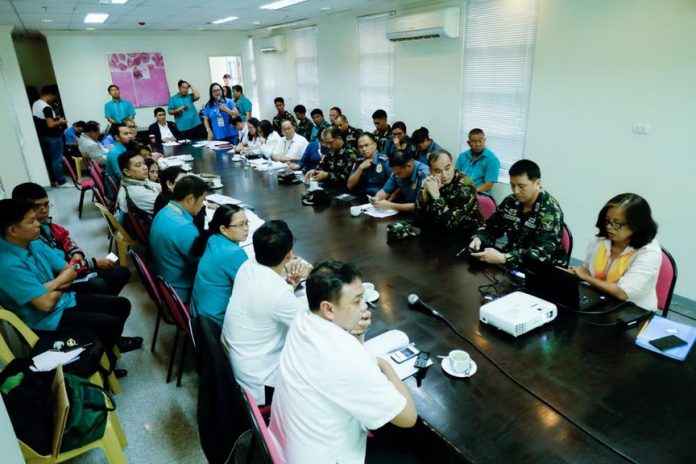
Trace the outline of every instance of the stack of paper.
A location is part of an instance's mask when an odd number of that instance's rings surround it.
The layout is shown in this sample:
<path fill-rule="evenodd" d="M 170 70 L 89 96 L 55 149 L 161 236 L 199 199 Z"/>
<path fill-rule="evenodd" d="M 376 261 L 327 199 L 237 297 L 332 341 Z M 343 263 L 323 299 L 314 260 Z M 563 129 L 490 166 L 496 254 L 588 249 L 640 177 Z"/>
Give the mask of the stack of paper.
<path fill-rule="evenodd" d="M 171 147 L 172 146 L 177 146 L 180 144 L 176 141 L 169 141 L 167 142 L 163 142 L 162 145 L 165 146 Z"/>
<path fill-rule="evenodd" d="M 184 162 L 193 161 L 194 159 L 192 155 L 188 154 L 181 154 L 179 155 L 174 155 L 167 158 L 165 159 L 172 160 L 180 160 Z"/>
<path fill-rule="evenodd" d="M 696 339 L 696 327 L 691 326 L 684 324 L 656 315 L 643 326 L 636 339 L 636 344 L 641 347 L 671 358 L 682 361 L 686 358 Z M 687 343 L 686 344 L 662 351 L 650 343 L 650 341 L 666 337 L 671 335 L 677 337 Z"/>
<path fill-rule="evenodd" d="M 269 165 L 268 161 L 265 161 L 263 164 L 255 165 L 255 168 L 259 171 L 278 170 L 280 170 L 287 169 L 288 165 L 284 163 L 276 161 L 272 161 Z"/>
<path fill-rule="evenodd" d="M 65 365 L 76 360 L 85 349 L 86 348 L 77 348 L 66 352 L 54 350 L 49 350 L 33 357 L 34 366 L 30 369 L 40 372 L 48 372 L 54 369 L 59 365 Z"/>
<path fill-rule="evenodd" d="M 231 204 L 238 205 L 242 203 L 242 201 L 225 195 L 215 193 L 207 195 L 206 200 L 219 205 Z"/>
<path fill-rule="evenodd" d="M 391 358 L 390 354 L 394 352 L 413 345 L 409 340 L 408 336 L 404 332 L 397 330 L 391 330 L 365 341 L 364 346 L 365 350 L 374 355 L 388 361 L 402 380 L 416 373 L 418 369 L 414 365 L 417 357 L 411 358 L 401 363 L 397 363 Z M 434 364 L 430 358 L 426 366 Z"/>
<path fill-rule="evenodd" d="M 360 206 L 361 211 L 365 214 L 377 218 L 384 218 L 398 214 L 398 211 L 391 209 L 386 209 L 382 210 L 375 207 L 372 204 L 368 203 Z"/>

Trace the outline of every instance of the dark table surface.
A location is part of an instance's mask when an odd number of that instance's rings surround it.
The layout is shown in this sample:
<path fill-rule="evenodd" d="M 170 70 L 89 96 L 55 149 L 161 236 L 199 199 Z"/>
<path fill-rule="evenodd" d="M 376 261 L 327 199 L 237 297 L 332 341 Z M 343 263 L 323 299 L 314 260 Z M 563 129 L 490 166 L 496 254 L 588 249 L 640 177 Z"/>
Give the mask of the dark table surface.
<path fill-rule="evenodd" d="M 297 239 L 294 252 L 311 262 L 329 258 L 352 262 L 362 273 L 365 281 L 373 282 L 380 293 L 368 338 L 392 328 L 403 330 L 419 349 L 443 356 L 453 349 L 467 350 L 479 367 L 475 375 L 465 380 L 447 376 L 436 357 L 419 389 L 413 377 L 405 381 L 414 399 L 420 417 L 465 458 L 475 462 L 661 462 L 693 462 L 696 458 L 696 364 L 692 352 L 685 362 L 674 361 L 637 347 L 634 342 L 638 329 L 626 330 L 589 324 L 575 314 L 560 310 L 555 321 L 516 338 L 478 321 L 481 300 L 478 287 L 490 282 L 485 274 L 502 272 L 454 256 L 467 239 L 427 233 L 404 242 L 386 244 L 386 224 L 408 218 L 401 215 L 379 220 L 363 215 L 354 219 L 349 213 L 350 204 L 334 201 L 331 207 L 320 209 L 300 205 L 305 185 L 278 185 L 275 175 L 244 168 L 227 154 L 183 145 L 166 151 L 194 155 L 194 172 L 220 173 L 225 188 L 217 191 L 234 197 L 253 207 L 260 218 L 286 220 Z M 409 309 L 406 297 L 413 292 L 443 313 L 475 346 L 456 336 L 443 322 Z M 520 387 L 477 351 L 482 351 L 505 372 L 544 399 L 544 403 Z M 624 459 L 612 447 L 630 459 Z"/>

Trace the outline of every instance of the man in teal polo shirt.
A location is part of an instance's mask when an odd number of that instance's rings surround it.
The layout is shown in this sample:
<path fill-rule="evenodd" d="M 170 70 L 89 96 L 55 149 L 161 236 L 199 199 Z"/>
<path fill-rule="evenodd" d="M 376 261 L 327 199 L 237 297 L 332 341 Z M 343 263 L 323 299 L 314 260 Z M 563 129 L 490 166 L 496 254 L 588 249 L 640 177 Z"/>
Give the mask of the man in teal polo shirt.
<path fill-rule="evenodd" d="M 234 97 L 234 101 L 239 111 L 239 115 L 244 122 L 251 118 L 252 108 L 252 103 L 243 93 L 243 87 L 240 85 L 234 85 L 232 88 L 232 92 Z"/>
<path fill-rule="evenodd" d="M 415 201 L 423 183 L 430 173 L 428 166 L 414 159 L 410 153 L 405 151 L 396 151 L 389 156 L 389 162 L 392 173 L 383 188 L 373 197 L 371 201 L 376 208 L 383 209 L 393 209 L 402 212 L 412 212 L 415 207 Z"/>
<path fill-rule="evenodd" d="M 133 138 L 132 131 L 124 124 L 117 123 L 112 125 L 109 131 L 115 141 L 111 149 L 107 154 L 105 171 L 116 183 L 122 176 L 122 174 L 118 164 L 118 157 L 126 151 L 131 145 Z"/>
<path fill-rule="evenodd" d="M 38 331 L 51 331 L 73 328 L 84 328 L 94 331 L 108 350 L 117 343 L 122 352 L 139 348 L 142 344 L 142 337 L 120 337 L 125 322 L 130 312 L 130 301 L 118 296 L 82 293 L 78 294 L 66 290 L 72 283 L 77 275 L 76 271 L 39 238 L 40 226 L 33 203 L 26 200 L 5 199 L 0 201 L 0 260 L 3 264 L 3 271 L 12 278 L 0 279 L 0 305 L 13 312 L 32 329 Z"/>
<path fill-rule="evenodd" d="M 150 230 L 150 241 L 153 260 L 157 275 L 161 276 L 172 286 L 184 303 L 188 303 L 195 276 L 199 256 L 195 256 L 194 247 L 199 237 L 199 231 L 193 223 L 193 217 L 197 215 L 203 206 L 208 189 L 206 182 L 196 176 L 189 175 L 182 178 L 175 185 L 171 201 L 157 213 Z"/>
<path fill-rule="evenodd" d="M 455 168 L 470 177 L 473 181 L 478 193 L 485 193 L 490 191 L 493 187 L 494 183 L 498 182 L 500 163 L 496 155 L 485 146 L 485 135 L 483 130 L 476 128 L 470 131 L 468 135 L 468 143 L 470 149 L 460 154 L 456 161 Z"/>
<path fill-rule="evenodd" d="M 193 103 L 200 99 L 200 94 L 194 86 L 183 80 L 178 80 L 178 93 L 171 97 L 168 106 L 168 114 L 175 116 L 175 123 L 186 139 L 192 140 L 205 138 L 205 131 L 197 109 Z"/>
<path fill-rule="evenodd" d="M 112 98 L 113 99 L 105 103 L 104 108 L 104 116 L 110 124 L 122 123 L 127 119 L 134 119 L 136 113 L 131 102 L 120 97 L 120 91 L 118 86 L 113 84 L 108 87 L 108 91 Z"/>

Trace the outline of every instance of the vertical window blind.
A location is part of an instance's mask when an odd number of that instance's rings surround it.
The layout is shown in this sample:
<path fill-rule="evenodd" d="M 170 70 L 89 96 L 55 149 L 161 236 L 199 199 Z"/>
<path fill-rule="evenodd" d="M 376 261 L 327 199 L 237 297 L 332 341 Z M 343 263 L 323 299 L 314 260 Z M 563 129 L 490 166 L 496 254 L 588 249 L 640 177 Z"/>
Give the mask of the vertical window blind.
<path fill-rule="evenodd" d="M 377 109 L 384 109 L 389 116 L 393 116 L 394 54 L 394 44 L 386 39 L 385 32 L 386 20 L 394 14 L 392 12 L 358 18 L 359 56 L 360 98 L 360 127 L 364 130 L 369 130 L 373 127 L 372 114 Z"/>
<path fill-rule="evenodd" d="M 295 60 L 297 83 L 297 100 L 299 104 L 303 104 L 307 109 L 308 113 L 313 109 L 320 106 L 319 97 L 319 86 L 317 56 L 317 30 L 316 26 L 294 29 L 294 38 Z"/>
<path fill-rule="evenodd" d="M 248 37 L 247 44 L 247 57 L 249 66 L 248 75 L 249 79 L 245 82 L 244 89 L 244 94 L 252 101 L 252 116 L 257 117 L 260 115 L 259 109 L 258 90 L 254 46 L 252 37 Z"/>
<path fill-rule="evenodd" d="M 463 151 L 467 149 L 468 131 L 474 128 L 482 128 L 486 134 L 487 145 L 500 159 L 500 181 L 508 182 L 508 168 L 516 161 L 524 157 L 531 78 L 536 35 L 539 0 L 468 0 L 467 5 L 464 50 L 461 137 Z"/>

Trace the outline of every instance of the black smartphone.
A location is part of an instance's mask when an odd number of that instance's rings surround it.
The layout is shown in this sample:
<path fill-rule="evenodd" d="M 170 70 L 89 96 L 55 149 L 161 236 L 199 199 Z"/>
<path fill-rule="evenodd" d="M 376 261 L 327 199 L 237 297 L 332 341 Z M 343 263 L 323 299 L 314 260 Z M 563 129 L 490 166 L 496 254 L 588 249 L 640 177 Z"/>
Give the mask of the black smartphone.
<path fill-rule="evenodd" d="M 418 356 L 414 364 L 415 367 L 421 369 L 427 367 L 428 360 L 430 359 L 430 353 L 428 352 L 421 351 L 418 355 Z"/>
<path fill-rule="evenodd" d="M 688 343 L 675 335 L 669 335 L 656 339 L 650 340 L 649 343 L 657 348 L 662 351 L 664 351 L 681 346 L 685 345 Z"/>

